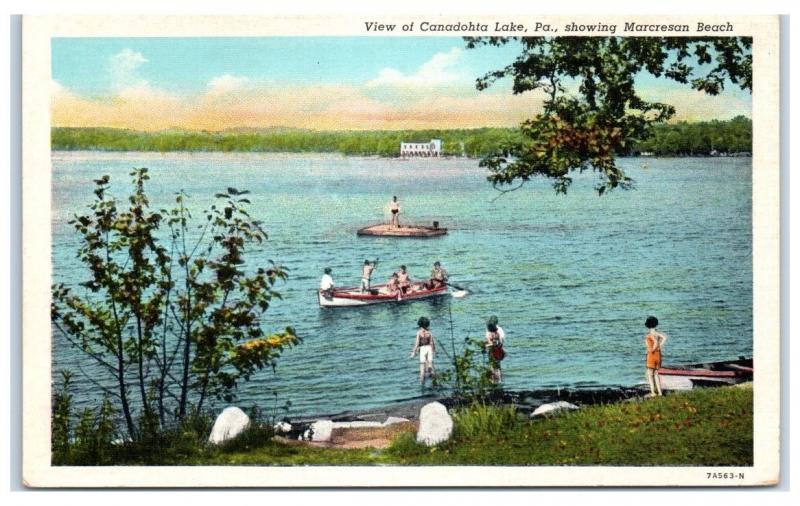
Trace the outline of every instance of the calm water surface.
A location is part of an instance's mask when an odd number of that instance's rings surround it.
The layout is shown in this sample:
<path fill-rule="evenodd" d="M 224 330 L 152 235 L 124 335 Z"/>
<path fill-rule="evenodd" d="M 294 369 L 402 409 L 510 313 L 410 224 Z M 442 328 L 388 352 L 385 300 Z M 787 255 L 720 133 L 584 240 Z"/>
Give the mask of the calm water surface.
<path fill-rule="evenodd" d="M 506 388 L 517 389 L 557 386 L 631 385 L 643 382 L 645 316 L 655 313 L 670 338 L 665 348 L 665 362 L 682 363 L 752 355 L 752 294 L 751 159 L 624 159 L 619 162 L 637 182 L 635 191 L 615 191 L 601 198 L 593 190 L 596 174 L 579 175 L 567 196 L 555 195 L 547 181 L 535 181 L 523 189 L 498 198 L 475 159 L 452 159 L 415 161 L 316 155 L 242 154 L 179 154 L 57 152 L 53 154 L 53 245 L 54 281 L 75 284 L 87 275 L 75 258 L 78 237 L 66 222 L 92 202 L 93 179 L 108 173 L 117 196 L 129 191 L 129 169 L 144 166 L 152 171 L 148 189 L 153 207 L 170 205 L 175 191 L 186 190 L 196 215 L 212 201 L 213 194 L 231 186 L 252 191 L 252 215 L 264 221 L 269 234 L 267 246 L 247 257 L 255 264 L 273 260 L 291 269 L 289 280 L 277 287 L 284 297 L 268 310 L 263 326 L 270 331 L 293 325 L 305 341 L 282 357 L 276 372 L 264 370 L 239 389 L 240 405 L 272 405 L 272 391 L 293 402 L 292 415 L 370 408 L 420 394 L 417 359 L 409 359 L 418 316 L 429 315 L 435 337 L 450 348 L 451 330 L 458 344 L 467 336 L 482 336 L 487 315 L 496 314 L 507 333 Z M 357 285 L 364 259 L 381 258 L 374 279 L 383 282 L 402 262 L 414 278 L 426 277 L 434 260 L 441 260 L 454 283 L 470 287 L 469 297 L 357 308 L 319 309 L 314 292 L 324 266 L 331 266 L 337 285 Z M 403 220 L 418 222 L 437 220 L 451 231 L 446 237 L 424 240 L 356 237 L 357 228 L 389 218 L 387 204 L 393 194 L 400 198 Z M 55 333 L 53 351 L 54 375 L 62 368 L 92 370 L 91 364 Z M 98 396 L 90 382 L 76 374 L 75 398 L 79 406 L 95 404 Z M 447 357 L 440 353 L 436 358 L 442 366 Z"/>

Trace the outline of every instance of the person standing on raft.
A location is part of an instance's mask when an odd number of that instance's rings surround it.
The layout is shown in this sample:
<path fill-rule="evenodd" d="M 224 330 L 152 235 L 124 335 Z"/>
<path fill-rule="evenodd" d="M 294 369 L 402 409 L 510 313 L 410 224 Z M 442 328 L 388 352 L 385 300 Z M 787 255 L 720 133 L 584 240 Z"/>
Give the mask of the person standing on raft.
<path fill-rule="evenodd" d="M 396 196 L 393 196 L 393 200 L 390 202 L 391 220 L 391 225 L 397 228 L 400 228 L 399 219 L 400 206 Z"/>
<path fill-rule="evenodd" d="M 433 365 L 433 361 L 435 350 L 435 343 L 434 338 L 429 330 L 430 322 L 428 318 L 423 316 L 419 318 L 417 323 L 419 328 L 416 334 L 414 346 L 410 357 L 414 357 L 419 350 L 419 359 L 420 367 L 419 371 L 420 385 L 424 385 L 425 379 L 428 374 L 432 378 L 436 377 Z"/>
<path fill-rule="evenodd" d="M 662 396 L 663 394 L 658 370 L 662 364 L 662 348 L 667 339 L 666 335 L 655 330 L 659 323 L 657 318 L 653 316 L 649 316 L 646 320 L 645 325 L 649 330 L 645 337 L 646 355 L 646 377 L 650 388 L 650 392 L 649 396 Z"/>

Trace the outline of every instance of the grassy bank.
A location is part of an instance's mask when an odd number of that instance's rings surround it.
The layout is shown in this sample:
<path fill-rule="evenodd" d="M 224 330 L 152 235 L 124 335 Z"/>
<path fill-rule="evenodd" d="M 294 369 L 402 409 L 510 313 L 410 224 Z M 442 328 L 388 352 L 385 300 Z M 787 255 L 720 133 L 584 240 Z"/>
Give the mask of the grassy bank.
<path fill-rule="evenodd" d="M 589 407 L 555 418 L 531 421 L 518 417 L 512 409 L 478 406 L 456 412 L 453 439 L 437 447 L 429 448 L 416 444 L 413 434 L 400 434 L 386 450 L 365 449 L 351 450 L 312 447 L 296 444 L 289 445 L 274 441 L 247 448 L 204 449 L 179 462 L 170 459 L 166 464 L 213 465 L 350 465 L 379 464 L 414 465 L 606 465 L 628 466 L 657 465 L 739 466 L 753 464 L 753 401 L 751 388 L 719 388 L 680 393 L 650 400 Z"/>
<path fill-rule="evenodd" d="M 51 128 L 51 146 L 53 150 L 141 151 L 146 152 L 232 152 L 337 153 L 348 155 L 398 157 L 400 142 L 427 142 L 434 138 L 443 140 L 444 155 L 451 156 L 483 157 L 504 143 L 521 140 L 521 134 L 517 128 L 488 128 L 443 130 L 321 131 L 279 128 L 257 130 L 216 132 L 175 130 L 151 132 L 109 128 L 57 128 Z M 656 156 L 707 155 L 713 150 L 723 153 L 751 152 L 752 123 L 750 119 L 740 116 L 727 121 L 687 122 L 658 125 L 654 127 L 651 137 L 631 147 L 630 153 L 649 152 Z"/>

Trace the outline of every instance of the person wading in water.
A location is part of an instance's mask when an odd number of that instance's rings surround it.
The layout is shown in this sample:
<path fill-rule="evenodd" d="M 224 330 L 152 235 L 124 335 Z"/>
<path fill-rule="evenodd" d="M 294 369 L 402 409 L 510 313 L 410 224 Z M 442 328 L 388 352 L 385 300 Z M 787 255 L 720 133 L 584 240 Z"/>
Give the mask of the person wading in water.
<path fill-rule="evenodd" d="M 429 330 L 430 322 L 428 318 L 423 316 L 419 318 L 417 323 L 419 328 L 416 334 L 414 346 L 410 357 L 414 357 L 419 350 L 419 359 L 420 367 L 419 371 L 420 385 L 424 385 L 426 374 L 433 378 L 435 377 L 435 372 L 433 364 L 435 349 L 435 343 L 434 338 Z"/>

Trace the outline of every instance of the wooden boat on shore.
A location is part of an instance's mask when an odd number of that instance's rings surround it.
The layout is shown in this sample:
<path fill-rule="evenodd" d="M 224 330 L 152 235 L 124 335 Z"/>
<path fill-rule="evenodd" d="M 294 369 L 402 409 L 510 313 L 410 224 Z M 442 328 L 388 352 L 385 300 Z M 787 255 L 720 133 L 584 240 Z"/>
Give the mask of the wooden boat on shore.
<path fill-rule="evenodd" d="M 679 366 L 664 366 L 658 370 L 661 381 L 662 388 L 666 390 L 689 390 L 697 386 L 718 386 L 728 384 L 734 384 L 753 380 L 753 359 L 741 358 L 739 360 L 694 364 Z"/>
<path fill-rule="evenodd" d="M 406 293 L 391 293 L 387 290 L 386 285 L 373 285 L 369 292 L 361 292 L 360 287 L 336 288 L 330 293 L 318 289 L 318 298 L 320 307 L 343 307 L 368 305 L 381 303 L 398 302 L 425 299 L 448 295 L 448 286 L 444 285 L 430 290 L 420 283 L 414 283 Z"/>
<path fill-rule="evenodd" d="M 447 228 L 438 227 L 438 222 L 433 222 L 433 226 L 417 225 L 407 225 L 396 227 L 389 224 L 379 224 L 367 226 L 362 228 L 357 231 L 357 236 L 374 236 L 397 237 L 424 238 L 441 236 L 447 234 Z"/>

